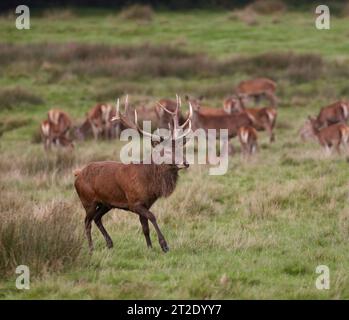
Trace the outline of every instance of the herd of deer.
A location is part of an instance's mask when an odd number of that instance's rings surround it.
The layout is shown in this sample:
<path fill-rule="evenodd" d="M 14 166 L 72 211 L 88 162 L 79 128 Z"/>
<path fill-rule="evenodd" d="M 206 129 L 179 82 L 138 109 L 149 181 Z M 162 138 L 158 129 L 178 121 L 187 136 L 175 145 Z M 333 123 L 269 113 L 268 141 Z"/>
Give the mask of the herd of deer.
<path fill-rule="evenodd" d="M 257 131 L 265 130 L 269 135 L 271 141 L 275 140 L 273 131 L 277 115 L 275 94 L 276 84 L 271 80 L 264 78 L 259 78 L 241 82 L 237 88 L 236 94 L 224 100 L 222 109 L 209 107 L 202 104 L 202 97 L 197 99 L 186 96 L 187 102 L 191 104 L 193 112 L 191 121 L 193 130 L 201 128 L 205 130 L 212 129 L 227 129 L 229 139 L 238 136 L 243 154 L 249 155 L 257 151 Z M 45 149 L 49 150 L 52 146 L 73 147 L 73 139 L 82 140 L 92 134 L 95 140 L 101 138 L 110 139 L 118 137 L 121 131 L 126 128 L 125 124 L 119 121 L 111 121 L 116 114 L 115 108 L 109 104 L 96 104 L 86 115 L 86 120 L 79 126 L 74 128 L 71 120 L 67 113 L 58 109 L 51 109 L 46 120 L 41 123 L 41 134 Z M 176 108 L 176 101 L 161 98 L 153 108 L 144 106 L 127 108 L 126 115 L 130 121 L 134 121 L 134 110 L 137 110 L 139 125 L 147 120 L 152 122 L 152 128 L 168 128 L 168 123 L 171 123 L 170 114 L 164 110 L 173 112 Z M 264 95 L 271 103 L 272 107 L 256 108 L 245 108 L 246 101 L 253 98 L 258 102 Z M 180 125 L 184 122 L 184 115 L 179 109 L 177 117 Z"/>
<path fill-rule="evenodd" d="M 229 139 L 237 136 L 241 144 L 242 154 L 249 156 L 257 150 L 257 131 L 267 131 L 271 143 L 275 138 L 273 131 L 277 117 L 276 98 L 276 83 L 264 77 L 241 82 L 234 95 L 224 100 L 222 109 L 203 106 L 201 100 L 185 96 L 190 111 L 185 115 L 180 111 L 181 101 L 177 95 L 177 101 L 165 99 L 159 100 L 154 108 L 141 107 L 129 109 L 127 97 L 125 103 L 125 113 L 120 113 L 119 100 L 115 109 L 110 104 L 98 104 L 87 113 L 86 119 L 80 127 L 73 128 L 71 120 L 65 112 L 55 109 L 49 111 L 47 120 L 42 122 L 41 129 L 45 149 L 50 149 L 52 145 L 70 147 L 74 146 L 69 134 L 72 128 L 76 139 L 84 139 L 91 131 L 95 139 L 102 137 L 109 139 L 117 137 L 124 128 L 133 128 L 143 135 L 151 136 L 153 149 L 160 142 L 166 140 L 170 143 L 162 151 L 162 156 L 168 154 L 171 159 L 160 165 L 153 158 L 148 162 L 127 164 L 111 161 L 94 162 L 81 169 L 75 171 L 75 188 L 86 212 L 85 229 L 90 249 L 93 249 L 91 234 L 92 220 L 103 234 L 108 248 L 114 245 L 102 223 L 102 216 L 115 207 L 138 214 L 147 245 L 152 246 L 149 231 L 149 220 L 155 228 L 161 248 L 165 252 L 169 251 L 167 243 L 150 208 L 158 198 L 169 196 L 175 189 L 179 170 L 189 166 L 181 153 L 177 155 L 177 149 L 173 147 L 193 129 L 215 130 L 227 129 Z M 343 101 L 339 101 L 321 109 L 317 118 L 309 118 L 299 132 L 303 140 L 314 138 L 328 151 L 334 147 L 339 153 L 341 144 L 348 148 L 349 136 L 349 127 L 345 124 L 349 116 L 349 104 Z M 171 134 L 165 138 L 143 130 L 140 125 L 146 120 L 150 120 L 154 128 L 170 128 Z M 245 108 L 247 100 L 253 98 L 258 103 L 263 96 L 270 101 L 271 107 L 255 108 Z M 179 135 L 179 129 L 185 132 Z M 182 143 L 186 143 L 185 138 Z"/>

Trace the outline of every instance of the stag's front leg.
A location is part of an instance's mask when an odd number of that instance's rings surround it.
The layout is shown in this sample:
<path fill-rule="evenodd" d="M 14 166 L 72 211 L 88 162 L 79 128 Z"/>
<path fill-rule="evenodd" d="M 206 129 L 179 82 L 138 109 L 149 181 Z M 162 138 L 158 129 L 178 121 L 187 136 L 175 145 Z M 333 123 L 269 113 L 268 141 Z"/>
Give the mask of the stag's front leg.
<path fill-rule="evenodd" d="M 168 252 L 169 250 L 169 248 L 165 239 L 158 225 L 155 217 L 153 213 L 144 207 L 143 206 L 141 207 L 137 207 L 134 211 L 151 222 L 153 225 L 157 233 L 160 246 L 164 252 Z"/>

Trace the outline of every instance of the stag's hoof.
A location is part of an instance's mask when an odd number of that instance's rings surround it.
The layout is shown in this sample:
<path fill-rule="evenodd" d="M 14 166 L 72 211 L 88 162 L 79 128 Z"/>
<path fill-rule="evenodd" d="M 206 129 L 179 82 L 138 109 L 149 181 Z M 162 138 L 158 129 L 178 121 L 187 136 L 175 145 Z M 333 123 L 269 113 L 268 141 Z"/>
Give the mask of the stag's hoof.
<path fill-rule="evenodd" d="M 107 243 L 107 248 L 109 249 L 113 248 L 113 243 L 111 242 L 109 243 Z"/>
<path fill-rule="evenodd" d="M 161 241 L 160 244 L 160 245 L 162 249 L 164 253 L 165 251 L 165 253 L 169 251 L 169 248 L 166 242 L 165 241 Z"/>

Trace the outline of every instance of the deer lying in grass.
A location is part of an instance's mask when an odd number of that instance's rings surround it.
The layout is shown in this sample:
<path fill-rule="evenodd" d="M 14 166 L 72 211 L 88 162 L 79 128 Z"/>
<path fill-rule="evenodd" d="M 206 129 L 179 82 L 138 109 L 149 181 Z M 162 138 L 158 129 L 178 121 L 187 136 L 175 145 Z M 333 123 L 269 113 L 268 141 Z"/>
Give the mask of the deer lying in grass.
<path fill-rule="evenodd" d="M 48 118 L 41 123 L 40 128 L 41 135 L 44 145 L 45 150 L 51 149 L 52 145 L 73 148 L 73 144 L 71 139 L 69 137 L 69 132 L 72 123 L 70 118 L 67 113 L 61 110 L 57 109 L 51 109 L 48 113 Z"/>
<path fill-rule="evenodd" d="M 257 132 L 253 127 L 249 126 L 244 126 L 239 128 L 238 132 L 238 136 L 241 146 L 241 151 L 243 156 L 250 156 L 257 152 L 258 148 L 258 137 Z"/>
<path fill-rule="evenodd" d="M 160 155 L 155 148 L 150 164 L 138 163 L 125 164 L 112 161 L 94 162 L 89 164 L 84 168 L 75 172 L 75 188 L 83 206 L 86 212 L 85 229 L 90 250 L 94 250 L 91 234 L 91 224 L 93 220 L 104 236 L 108 248 L 112 247 L 113 243 L 102 223 L 102 218 L 109 210 L 116 208 L 138 213 L 148 248 L 152 246 L 149 231 L 149 221 L 153 224 L 158 236 L 159 243 L 164 253 L 169 250 L 166 240 L 161 232 L 154 215 L 150 209 L 158 198 L 170 196 L 175 189 L 178 177 L 178 170 L 189 167 L 180 151 L 175 146 L 175 142 L 186 136 L 191 130 L 191 117 L 186 120 L 185 125 L 189 124 L 189 129 L 179 134 L 179 129 L 184 129 L 178 125 L 177 117 L 172 117 L 173 129 L 170 135 L 165 138 L 143 131 L 137 124 L 137 111 L 135 111 L 135 122 L 130 124 L 130 120 L 119 115 L 118 108 L 114 120 L 118 121 L 121 119 L 125 124 L 137 129 L 141 134 L 151 137 L 153 145 L 166 142 L 162 154 L 169 163 L 158 164 L 156 158 Z"/>
<path fill-rule="evenodd" d="M 328 106 L 322 108 L 319 113 L 315 120 L 314 118 L 313 120 L 313 124 L 319 129 L 323 127 L 324 127 L 341 122 L 347 122 L 347 121 L 349 117 L 349 103 L 342 101 L 338 101 L 334 103 L 333 103 Z"/>
<path fill-rule="evenodd" d="M 236 97 L 235 95 L 231 97 L 224 100 L 223 104 L 226 110 L 230 110 L 231 113 L 235 113 L 244 112 L 249 116 L 253 124 L 253 127 L 258 131 L 267 131 L 269 137 L 269 141 L 271 142 L 275 141 L 275 135 L 273 131 L 276 123 L 277 111 L 275 107 L 251 108 L 245 108 L 242 97 L 240 96 Z"/>
<path fill-rule="evenodd" d="M 333 146 L 339 155 L 340 153 L 340 146 L 343 145 L 348 152 L 349 132 L 349 126 L 343 123 L 334 124 L 324 128 L 318 129 L 317 124 L 317 120 L 313 118 L 309 117 L 309 122 L 310 120 L 312 130 L 314 135 L 327 154 L 331 153 Z"/>
<path fill-rule="evenodd" d="M 257 105 L 259 102 L 261 97 L 266 97 L 270 102 L 273 107 L 276 107 L 276 103 L 277 101 L 275 93 L 277 87 L 275 82 L 267 78 L 257 78 L 240 82 L 236 89 L 236 93 L 239 95 L 243 95 L 247 97 L 253 97 Z"/>

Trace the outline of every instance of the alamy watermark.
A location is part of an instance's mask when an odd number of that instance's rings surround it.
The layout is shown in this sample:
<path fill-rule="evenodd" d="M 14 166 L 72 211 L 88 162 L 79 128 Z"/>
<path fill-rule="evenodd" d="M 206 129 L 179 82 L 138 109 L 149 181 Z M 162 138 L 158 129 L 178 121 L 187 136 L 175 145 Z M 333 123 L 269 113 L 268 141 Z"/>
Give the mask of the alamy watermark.
<path fill-rule="evenodd" d="M 30 271 L 28 266 L 24 265 L 18 265 L 15 271 L 16 274 L 20 274 L 19 275 L 16 279 L 16 283 L 15 281 L 16 287 L 17 289 L 22 290 L 24 289 L 29 290 L 30 288 Z"/>
<path fill-rule="evenodd" d="M 330 271 L 328 266 L 324 265 L 318 265 L 315 270 L 317 274 L 321 274 L 317 277 L 315 284 L 316 288 L 319 290 L 329 290 L 330 288 Z"/>
<path fill-rule="evenodd" d="M 16 7 L 15 12 L 17 15 L 18 13 L 18 17 L 16 18 L 15 25 L 18 30 L 29 29 L 30 29 L 30 10 L 28 6 L 24 5 L 20 5 Z"/>
<path fill-rule="evenodd" d="M 222 175 L 226 173 L 228 169 L 229 155 L 229 138 L 227 129 L 221 129 L 218 131 L 214 129 L 198 129 L 194 131 L 190 130 L 185 136 L 177 140 L 170 138 L 173 132 L 167 129 L 159 129 L 154 135 L 159 138 L 155 144 L 150 137 L 143 135 L 143 142 L 141 145 L 141 136 L 138 130 L 129 128 L 122 131 L 120 137 L 120 141 L 130 141 L 122 147 L 120 151 L 120 162 L 127 164 L 131 163 L 156 164 L 175 164 L 179 165 L 204 164 L 210 164 L 209 175 Z M 143 130 L 147 132 L 151 132 L 151 121 L 143 121 Z M 176 136 L 181 136 L 184 130 L 180 129 Z M 195 142 L 197 142 L 197 152 L 195 152 Z"/>
<path fill-rule="evenodd" d="M 330 29 L 330 10 L 328 6 L 326 5 L 320 5 L 316 7 L 315 12 L 318 16 L 316 17 L 315 24 L 316 28 L 320 30 L 326 29 L 326 30 Z"/>

